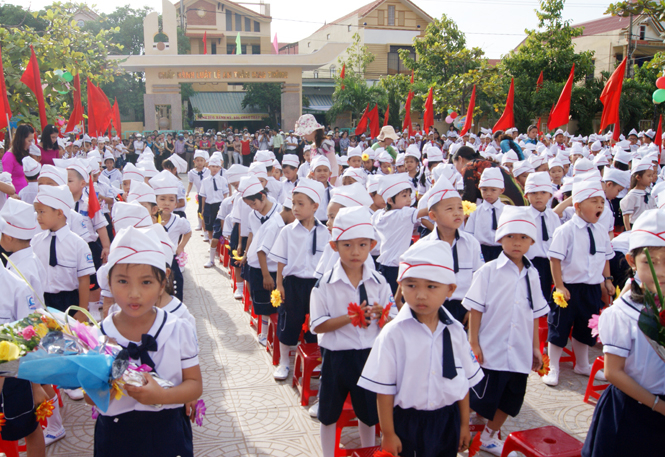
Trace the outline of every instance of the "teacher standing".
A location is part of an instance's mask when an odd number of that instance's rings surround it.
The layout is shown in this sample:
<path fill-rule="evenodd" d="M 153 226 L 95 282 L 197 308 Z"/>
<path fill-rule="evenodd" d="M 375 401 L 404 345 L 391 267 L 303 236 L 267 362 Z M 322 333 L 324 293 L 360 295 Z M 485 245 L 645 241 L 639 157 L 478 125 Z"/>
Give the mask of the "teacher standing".
<path fill-rule="evenodd" d="M 41 151 L 41 165 L 54 165 L 53 160 L 62 156 L 59 146 L 57 142 L 59 132 L 58 131 L 55 125 L 48 124 L 43 130 L 40 143 L 37 145 Z"/>
<path fill-rule="evenodd" d="M 312 159 L 317 155 L 324 155 L 330 162 L 332 173 L 330 179 L 330 183 L 334 185 L 339 172 L 337 164 L 337 160 L 334 147 L 334 142 L 331 140 L 326 140 L 324 134 L 324 127 L 317 122 L 313 115 L 309 114 L 305 114 L 300 117 L 296 123 L 295 133 L 303 137 L 305 141 L 311 143 L 311 155 Z"/>
<path fill-rule="evenodd" d="M 32 126 L 24 124 L 17 127 L 12 143 L 11 150 L 5 153 L 2 159 L 3 171 L 11 174 L 12 182 L 17 194 L 22 189 L 28 185 L 24 174 L 22 162 L 23 158 L 28 157 L 30 147 L 34 141 L 34 130 Z"/>

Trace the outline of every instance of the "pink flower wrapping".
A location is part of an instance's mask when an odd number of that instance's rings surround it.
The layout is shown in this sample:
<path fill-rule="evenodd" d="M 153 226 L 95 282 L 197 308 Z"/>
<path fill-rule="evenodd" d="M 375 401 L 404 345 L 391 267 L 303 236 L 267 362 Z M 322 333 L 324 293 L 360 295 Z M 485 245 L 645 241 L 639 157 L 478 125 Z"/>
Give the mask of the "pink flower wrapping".
<path fill-rule="evenodd" d="M 199 399 L 196 404 L 195 409 L 195 422 L 197 426 L 202 426 L 203 424 L 203 417 L 205 416 L 206 412 L 206 408 L 205 403 L 203 399 Z"/>
<path fill-rule="evenodd" d="M 592 337 L 596 337 L 598 342 L 601 342 L 599 335 L 598 325 L 600 316 L 596 314 L 593 314 L 591 320 L 590 318 L 588 322 L 588 326 L 591 330 L 591 333 Z"/>
<path fill-rule="evenodd" d="M 35 330 L 34 329 L 32 325 L 25 327 L 20 333 L 22 337 L 26 340 L 29 340 L 33 338 L 36 334 Z"/>

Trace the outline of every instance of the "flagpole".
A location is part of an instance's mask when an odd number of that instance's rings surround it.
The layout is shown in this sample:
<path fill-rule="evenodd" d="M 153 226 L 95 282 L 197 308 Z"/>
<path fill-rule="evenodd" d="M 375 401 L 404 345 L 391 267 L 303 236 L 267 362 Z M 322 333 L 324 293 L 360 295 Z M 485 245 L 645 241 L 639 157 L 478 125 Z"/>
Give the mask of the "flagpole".
<path fill-rule="evenodd" d="M 7 125 L 7 129 L 10 145 L 11 143 L 12 138 L 11 133 L 11 128 L 8 113 L 4 113 L 6 114 Z M 6 148 L 7 151 L 10 148 Z"/>

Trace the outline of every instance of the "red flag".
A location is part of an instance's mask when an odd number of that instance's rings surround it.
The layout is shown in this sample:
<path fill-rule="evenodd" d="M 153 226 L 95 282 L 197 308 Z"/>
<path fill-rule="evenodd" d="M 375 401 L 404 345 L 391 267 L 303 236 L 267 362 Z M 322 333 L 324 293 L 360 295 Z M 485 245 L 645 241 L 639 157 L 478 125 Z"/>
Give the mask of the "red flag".
<path fill-rule="evenodd" d="M 92 219 L 95 215 L 100 209 L 100 205 L 99 200 L 96 194 L 94 189 L 93 180 L 92 176 L 90 176 L 89 181 L 89 185 L 88 208 L 88 216 Z"/>
<path fill-rule="evenodd" d="M 537 127 L 538 135 L 540 135 L 544 132 L 541 132 L 540 128 L 541 122 L 541 118 L 539 117 L 537 121 Z"/>
<path fill-rule="evenodd" d="M 71 114 L 67 125 L 65 131 L 66 133 L 74 131 L 75 127 L 80 124 L 83 120 L 83 111 L 81 99 L 80 77 L 78 73 L 74 78 L 74 90 L 73 95 L 74 103 L 73 110 Z"/>
<path fill-rule="evenodd" d="M 371 138 L 377 138 L 380 133 L 379 119 L 378 106 L 376 103 L 375 107 L 370 111 L 368 115 L 370 131 Z"/>
<path fill-rule="evenodd" d="M 621 133 L 620 122 L 619 118 L 617 116 L 616 122 L 614 125 L 613 140 L 614 142 L 618 142 L 620 138 Z"/>
<path fill-rule="evenodd" d="M 8 119 L 11 119 L 12 115 L 10 105 L 8 99 L 5 81 L 3 65 L 2 63 L 1 48 L 0 51 L 0 90 L 1 94 L 0 103 L 0 130 L 8 126 Z"/>
<path fill-rule="evenodd" d="M 654 140 L 654 144 L 656 144 L 659 148 L 658 164 L 660 165 L 661 161 L 662 145 L 662 115 L 660 115 L 659 118 L 657 131 Z"/>
<path fill-rule="evenodd" d="M 412 132 L 411 111 L 411 103 L 414 93 L 410 91 L 407 98 L 405 105 L 405 115 L 402 130 L 408 130 L 409 137 L 412 136 Z"/>
<path fill-rule="evenodd" d="M 369 103 L 368 103 L 366 108 L 363 113 L 359 121 L 354 133 L 356 135 L 360 135 L 366 132 L 368 121 Z"/>
<path fill-rule="evenodd" d="M 343 64 L 343 67 L 340 74 L 340 77 L 343 81 L 345 78 L 345 64 Z M 342 84 L 341 87 L 342 90 L 344 90 L 346 85 Z"/>
<path fill-rule="evenodd" d="M 90 135 L 99 135 L 104 133 L 111 123 L 112 109 L 108 98 L 101 89 L 95 86 L 88 78 L 87 82 L 88 100 L 88 115 L 89 123 L 88 130 Z"/>
<path fill-rule="evenodd" d="M 207 54 L 207 31 L 204 31 L 203 42 L 203 53 L 204 55 Z"/>
<path fill-rule="evenodd" d="M 425 110 L 423 116 L 423 131 L 425 135 L 428 135 L 430 127 L 434 126 L 433 125 L 434 114 L 433 111 L 433 87 L 430 87 L 428 96 L 425 105 Z"/>
<path fill-rule="evenodd" d="M 22 82 L 31 89 L 38 103 L 39 114 L 41 127 L 42 131 L 48 123 L 45 109 L 45 105 L 39 68 L 37 59 L 32 44 L 31 47 L 31 57 L 23 75 L 20 80 Z"/>
<path fill-rule="evenodd" d="M 536 92 L 538 92 L 543 86 L 544 80 L 543 76 L 543 72 L 542 69 L 536 83 Z"/>
<path fill-rule="evenodd" d="M 411 78 L 410 80 L 410 84 L 413 84 L 414 82 L 414 71 L 412 70 Z"/>
<path fill-rule="evenodd" d="M 113 112 L 112 115 L 113 125 L 116 131 L 116 136 L 120 137 L 122 133 L 121 121 L 118 103 L 116 98 L 114 98 Z"/>
<path fill-rule="evenodd" d="M 388 104 L 385 114 L 383 127 L 384 126 L 387 126 L 389 121 L 389 113 L 390 105 Z"/>
<path fill-rule="evenodd" d="M 553 130 L 569 122 L 572 88 L 574 80 L 574 73 L 575 65 L 573 64 L 569 77 L 563 89 L 559 99 L 553 111 L 550 113 L 547 126 L 548 130 Z"/>
<path fill-rule="evenodd" d="M 473 119 L 473 112 L 475 107 L 476 87 L 475 83 L 474 85 L 467 112 L 465 123 L 463 128 L 459 135 L 460 137 L 465 135 L 471 128 Z"/>
<path fill-rule="evenodd" d="M 500 130 L 505 130 L 514 127 L 515 124 L 514 119 L 514 78 L 512 78 L 510 86 L 504 111 L 501 117 L 494 126 L 492 130 L 496 132 Z"/>
<path fill-rule="evenodd" d="M 627 56 L 615 70 L 607 82 L 600 96 L 600 100 L 604 106 L 601 119 L 600 129 L 601 133 L 609 124 L 615 124 L 614 128 L 615 132 L 619 132 L 619 108 L 622 86 L 624 78 L 627 59 Z"/>

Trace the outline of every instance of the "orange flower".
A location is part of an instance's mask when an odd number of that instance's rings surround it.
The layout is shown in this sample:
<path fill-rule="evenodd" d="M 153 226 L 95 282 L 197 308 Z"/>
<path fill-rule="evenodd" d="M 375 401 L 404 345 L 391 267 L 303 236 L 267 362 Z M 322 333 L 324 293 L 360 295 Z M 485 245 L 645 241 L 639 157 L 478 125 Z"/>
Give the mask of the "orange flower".
<path fill-rule="evenodd" d="M 112 399 L 118 400 L 122 398 L 125 395 L 120 386 L 120 383 L 116 380 L 114 380 L 112 384 L 111 390 L 110 393 Z"/>
<path fill-rule="evenodd" d="M 356 303 L 350 303 L 348 307 L 348 314 L 351 319 L 352 325 L 362 328 L 366 328 L 367 324 L 364 313 L 360 306 Z"/>
<path fill-rule="evenodd" d="M 383 308 L 381 315 L 378 321 L 378 324 L 381 329 L 387 322 L 389 315 L 389 311 L 393 303 L 389 303 L 388 305 Z"/>
<path fill-rule="evenodd" d="M 543 355 L 543 365 L 541 369 L 537 370 L 536 371 L 540 377 L 542 377 L 550 372 L 550 359 L 548 355 Z"/>
<path fill-rule="evenodd" d="M 0 413 L 0 431 L 1 431 L 3 426 L 6 424 L 6 420 L 4 414 L 2 413 Z"/>
<path fill-rule="evenodd" d="M 373 454 L 373 457 L 396 457 L 392 454 L 382 449 L 377 451 Z"/>
<path fill-rule="evenodd" d="M 473 439 L 469 447 L 468 452 L 468 457 L 472 457 L 480 450 L 481 442 L 480 437 L 481 433 L 477 433 Z"/>
<path fill-rule="evenodd" d="M 305 317 L 305 320 L 302 326 L 302 329 L 304 333 L 307 333 L 309 330 L 309 323 L 310 317 L 308 313 Z"/>
<path fill-rule="evenodd" d="M 42 322 L 50 329 L 53 330 L 60 330 L 60 326 L 57 321 L 50 317 L 42 314 L 41 318 Z"/>
<path fill-rule="evenodd" d="M 46 426 L 47 418 L 52 416 L 55 407 L 53 400 L 46 400 L 37 407 L 35 411 L 35 415 L 37 420 L 41 425 Z"/>

